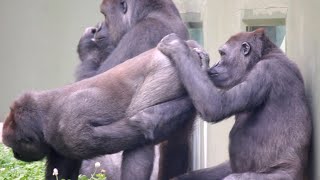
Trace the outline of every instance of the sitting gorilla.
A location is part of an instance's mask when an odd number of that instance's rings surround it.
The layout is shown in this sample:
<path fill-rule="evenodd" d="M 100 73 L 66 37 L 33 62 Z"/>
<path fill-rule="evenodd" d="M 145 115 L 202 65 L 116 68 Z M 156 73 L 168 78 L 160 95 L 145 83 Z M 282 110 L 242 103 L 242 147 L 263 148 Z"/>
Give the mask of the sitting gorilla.
<path fill-rule="evenodd" d="M 230 38 L 219 50 L 222 59 L 214 66 L 205 72 L 198 67 L 186 43 L 173 34 L 164 38 L 158 47 L 162 52 L 168 56 L 175 66 L 182 82 L 200 115 L 207 121 L 215 123 L 236 114 L 236 121 L 230 133 L 229 155 L 230 161 L 215 167 L 188 173 L 188 174 L 175 178 L 181 180 L 214 180 L 219 179 L 232 180 L 236 179 L 247 180 L 302 180 L 307 166 L 312 130 L 311 115 L 304 89 L 303 78 L 297 66 L 291 61 L 286 56 L 266 35 L 263 29 L 259 29 L 253 32 L 238 33 Z"/>
<path fill-rule="evenodd" d="M 54 179 L 51 169 L 59 167 L 59 178 L 77 179 L 81 161 L 101 155 L 114 153 L 160 142 L 166 139 L 189 119 L 190 114 L 195 111 L 179 79 L 175 69 L 171 64 L 169 59 L 156 49 L 152 49 L 111 69 L 104 73 L 57 89 L 38 92 L 32 92 L 26 93 L 16 100 L 11 107 L 10 113 L 6 119 L 3 128 L 3 143 L 12 148 L 16 158 L 25 161 L 37 161 L 47 156 L 47 161 L 46 179 Z M 143 156 L 138 158 L 137 166 L 147 164 L 152 165 L 152 159 L 148 156 Z M 191 55 L 196 59 L 201 59 L 201 52 L 192 51 Z M 136 169 L 135 174 L 144 173 L 142 169 Z M 199 66 L 206 66 L 207 61 L 203 61 Z M 190 47 L 194 48 L 194 43 L 190 41 Z"/>
<path fill-rule="evenodd" d="M 92 70 L 98 68 L 101 64 L 104 58 L 108 56 L 112 51 L 114 49 L 114 45 L 113 45 L 109 35 L 107 35 L 105 39 L 101 41 L 95 40 L 97 29 L 101 28 L 101 23 L 96 27 L 91 27 L 86 29 L 83 35 L 80 40 L 78 47 L 78 52 L 81 62 L 77 68 L 76 75 L 77 80 L 79 80 L 91 77 L 95 75 Z M 83 161 L 81 166 L 80 173 L 89 177 L 95 170 L 95 163 L 100 161 L 101 165 L 100 170 L 105 170 L 102 172 L 108 176 L 108 180 L 120 180 L 121 178 L 122 156 L 122 152 L 114 154 L 110 154 Z M 159 165 L 160 151 L 159 153 L 160 146 L 156 146 L 155 156 L 155 160 L 153 165 L 147 165 L 150 170 L 152 167 L 152 172 L 150 180 L 157 180 L 159 175 Z M 105 27 L 103 34 L 108 34 L 108 32 Z M 166 177 L 164 174 L 164 170 L 162 170 L 162 175 L 159 177 Z M 178 171 L 173 171 L 179 174 L 184 172 Z M 188 136 L 184 138 L 188 141 Z M 132 175 L 128 175 L 132 180 Z M 136 162 L 132 165 L 136 166 Z M 179 152 L 179 149 L 174 150 Z M 122 173 L 122 178 L 124 175 Z M 138 178 L 141 179 L 141 177 Z"/>
<path fill-rule="evenodd" d="M 85 79 L 106 71 L 123 62 L 138 55 L 156 46 L 159 41 L 166 35 L 172 33 L 176 33 L 183 39 L 188 39 L 188 33 L 186 28 L 180 17 L 179 13 L 172 0 L 134 0 L 130 1 L 124 0 L 104 0 L 101 5 L 101 12 L 105 17 L 105 21 L 96 27 L 88 28 L 83 36 L 80 40 L 78 47 L 78 51 L 81 62 L 78 67 L 76 73 L 76 79 L 79 80 Z M 175 176 L 187 172 L 189 165 L 189 157 L 190 153 L 189 140 L 194 120 L 195 112 L 189 114 L 187 123 L 183 125 L 171 136 L 165 142 L 161 143 L 161 150 L 159 179 L 165 180 Z M 122 172 L 128 172 L 135 169 L 136 165 L 134 155 L 139 152 L 132 153 L 130 149 L 123 153 L 123 154 L 123 161 L 127 163 L 122 163 Z M 140 177 L 134 177 L 135 173 L 122 174 L 122 179 L 144 179 Z M 143 169 L 152 169 L 152 165 L 145 164 Z M 143 154 L 143 149 L 135 149 L 134 151 L 142 151 Z M 151 153 L 153 151 L 145 151 Z M 145 152 L 142 156 L 146 156 Z M 143 172 L 150 172 L 146 170 Z M 147 148 L 153 148 L 152 146 Z"/>

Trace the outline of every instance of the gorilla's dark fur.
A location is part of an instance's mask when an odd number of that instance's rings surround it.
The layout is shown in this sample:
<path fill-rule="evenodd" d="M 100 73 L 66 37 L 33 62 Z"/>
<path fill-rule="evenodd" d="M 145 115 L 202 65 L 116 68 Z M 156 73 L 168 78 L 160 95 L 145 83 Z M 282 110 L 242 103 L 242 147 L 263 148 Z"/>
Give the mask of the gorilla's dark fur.
<path fill-rule="evenodd" d="M 262 179 L 266 180 L 285 179 L 302 180 L 308 159 L 308 153 L 312 128 L 311 117 L 304 89 L 303 79 L 296 65 L 287 58 L 285 54 L 267 38 L 262 28 L 253 32 L 240 33 L 231 37 L 219 50 L 222 59 L 206 73 L 200 69 L 193 57 L 189 56 L 190 52 L 185 42 L 174 35 L 169 35 L 163 39 L 158 48 L 172 60 L 185 87 L 196 108 L 205 120 L 213 123 L 218 122 L 232 115 L 236 115 L 236 121 L 230 133 L 229 155 L 230 161 L 213 168 L 192 172 L 177 178 L 185 180 L 196 179 L 206 180 L 221 179 Z"/>
<path fill-rule="evenodd" d="M 123 62 L 145 51 L 155 47 L 160 40 L 166 35 L 172 33 L 177 33 L 181 38 L 186 39 L 188 38 L 187 30 L 181 19 L 178 11 L 171 0 L 104 0 L 101 5 L 101 12 L 105 17 L 105 21 L 96 27 L 88 28 L 83 36 L 80 40 L 78 47 L 78 51 L 81 62 L 77 69 L 76 76 L 77 80 L 85 79 L 106 71 Z M 175 134 L 170 137 L 168 141 L 162 143 L 161 148 L 159 179 L 167 179 L 186 172 L 189 166 L 189 138 L 193 122 L 188 120 L 188 123 L 180 128 Z M 141 149 L 136 152 L 127 151 L 123 153 L 122 174 L 122 179 L 144 179 L 136 172 L 138 153 L 140 156 L 149 156 Z M 149 164 L 145 164 L 142 172 L 149 173 L 148 169 L 153 167 Z M 146 147 L 150 157 L 153 156 L 152 146 Z M 194 113 L 187 118 L 194 119 Z M 136 171 L 131 173 L 129 171 Z"/>

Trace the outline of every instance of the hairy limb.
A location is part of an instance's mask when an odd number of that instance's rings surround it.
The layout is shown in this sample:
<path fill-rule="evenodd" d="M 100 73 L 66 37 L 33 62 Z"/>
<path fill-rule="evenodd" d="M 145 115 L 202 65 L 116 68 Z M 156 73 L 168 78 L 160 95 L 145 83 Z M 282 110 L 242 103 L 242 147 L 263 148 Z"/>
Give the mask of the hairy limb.
<path fill-rule="evenodd" d="M 192 114 L 194 110 L 191 101 L 187 96 L 183 98 L 177 99 L 147 108 L 139 112 L 132 117 L 127 119 L 118 121 L 114 123 L 104 126 L 99 126 L 94 128 L 93 136 L 96 138 L 96 143 L 100 145 L 101 154 L 109 154 L 125 150 L 131 149 L 148 144 L 156 144 L 166 139 L 180 127 L 183 125 L 190 115 L 190 111 Z"/>
<path fill-rule="evenodd" d="M 167 180 L 169 179 L 185 173 L 190 170 L 189 168 L 191 157 L 190 137 L 192 130 L 195 118 L 195 110 L 188 118 L 189 120 L 179 128 L 179 130 L 172 135 L 167 141 L 161 143 L 160 149 L 161 151 L 159 175 L 158 180 Z"/>
<path fill-rule="evenodd" d="M 269 174 L 261 173 L 255 173 L 251 172 L 243 173 L 232 174 L 223 179 L 224 180 L 249 180 L 253 179 L 274 180 L 289 180 L 300 179 L 303 177 L 297 178 L 299 177 L 293 177 L 289 175 L 289 174 L 284 171 L 277 171 Z"/>
<path fill-rule="evenodd" d="M 158 48 L 161 51 L 171 59 L 176 66 L 179 75 L 194 105 L 204 119 L 211 122 L 216 122 L 232 115 L 254 107 L 262 103 L 266 98 L 271 86 L 271 77 L 269 77 L 265 70 L 267 68 L 265 63 L 261 62 L 253 69 L 246 79 L 238 85 L 228 90 L 223 91 L 216 88 L 209 78 L 206 72 L 202 70 L 197 61 L 194 60 L 195 56 L 195 52 L 190 50 L 186 42 L 180 39 L 176 35 L 172 34 L 167 36 L 159 43 Z"/>
<path fill-rule="evenodd" d="M 58 178 L 60 179 L 64 179 L 77 180 L 78 178 L 79 173 L 82 161 L 80 160 L 69 159 L 57 153 L 53 150 L 48 154 L 47 158 L 46 169 L 46 180 L 56 180 L 56 178 L 57 177 L 53 176 L 53 170 L 54 168 L 58 169 Z"/>
<path fill-rule="evenodd" d="M 123 156 L 121 168 L 121 180 L 149 180 L 153 169 L 153 165 L 155 153 L 154 145 L 148 145 L 150 146 L 146 146 L 139 148 L 138 148 L 131 150 L 126 150 L 123 152 Z"/>
<path fill-rule="evenodd" d="M 215 167 L 203 169 L 195 171 L 190 172 L 186 174 L 174 178 L 174 180 L 199 180 L 197 179 L 206 180 L 220 180 L 231 174 L 232 172 L 230 164 L 230 162 L 225 162 Z"/>

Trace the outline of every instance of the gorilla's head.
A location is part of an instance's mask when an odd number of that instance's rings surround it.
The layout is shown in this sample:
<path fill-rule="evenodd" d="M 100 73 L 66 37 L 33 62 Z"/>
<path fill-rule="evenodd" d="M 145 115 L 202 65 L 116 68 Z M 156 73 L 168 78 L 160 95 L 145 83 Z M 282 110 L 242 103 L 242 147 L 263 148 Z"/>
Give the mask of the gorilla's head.
<path fill-rule="evenodd" d="M 100 7 L 100 12 L 104 15 L 105 19 L 101 26 L 98 30 L 96 34 L 96 39 L 101 39 L 105 38 L 106 32 L 105 34 L 107 28 L 109 34 L 112 38 L 112 42 L 118 42 L 123 36 L 126 32 L 148 15 L 152 16 L 152 12 L 156 12 L 158 8 L 162 8 L 164 3 L 160 1 L 156 0 L 137 0 L 139 1 L 133 0 L 103 0 L 103 1 Z"/>
<path fill-rule="evenodd" d="M 219 49 L 219 53 L 222 59 L 215 65 L 209 69 L 208 73 L 214 83 L 218 87 L 227 89 L 232 87 L 236 85 L 242 81 L 250 71 L 254 65 L 260 61 L 262 56 L 267 53 L 262 51 L 263 49 L 267 50 L 276 47 L 268 38 L 265 34 L 264 29 L 259 29 L 252 32 L 244 32 L 237 34 L 233 36 Z"/>
<path fill-rule="evenodd" d="M 101 3 L 100 10 L 103 15 L 104 15 L 105 21 L 97 28 L 97 32 L 94 38 L 98 40 L 102 40 L 107 37 L 106 36 L 106 32 L 108 29 L 109 34 L 112 38 L 113 43 L 114 42 L 118 42 L 121 37 L 125 34 L 131 25 L 132 5 L 134 1 L 130 0 L 103 0 L 102 5 Z"/>
<path fill-rule="evenodd" d="M 49 151 L 48 147 L 44 141 L 41 124 L 39 111 L 37 111 L 34 103 L 32 98 L 29 94 L 25 94 L 11 106 L 11 110 L 9 114 L 4 123 L 3 130 L 2 139 L 3 137 L 3 143 L 12 149 L 15 157 L 20 160 L 29 162 L 43 159 Z"/>

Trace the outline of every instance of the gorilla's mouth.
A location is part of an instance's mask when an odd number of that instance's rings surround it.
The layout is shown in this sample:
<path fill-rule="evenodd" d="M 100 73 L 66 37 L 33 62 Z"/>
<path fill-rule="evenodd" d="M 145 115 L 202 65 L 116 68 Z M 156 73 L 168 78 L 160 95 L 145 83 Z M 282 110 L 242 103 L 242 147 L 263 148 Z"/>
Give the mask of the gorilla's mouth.
<path fill-rule="evenodd" d="M 14 157 L 18 159 L 24 158 L 20 155 L 20 154 L 14 151 L 13 150 Z"/>
<path fill-rule="evenodd" d="M 31 157 L 23 156 L 15 151 L 13 151 L 14 157 L 19 160 L 27 162 L 31 162 L 40 160 L 43 158 L 37 157 Z"/>
<path fill-rule="evenodd" d="M 104 40 L 105 39 L 107 38 L 105 36 L 101 36 L 95 35 L 91 40 L 95 42 Z"/>
<path fill-rule="evenodd" d="M 220 76 L 218 75 L 221 74 L 216 71 L 208 70 L 207 73 L 210 77 L 215 77 Z"/>

